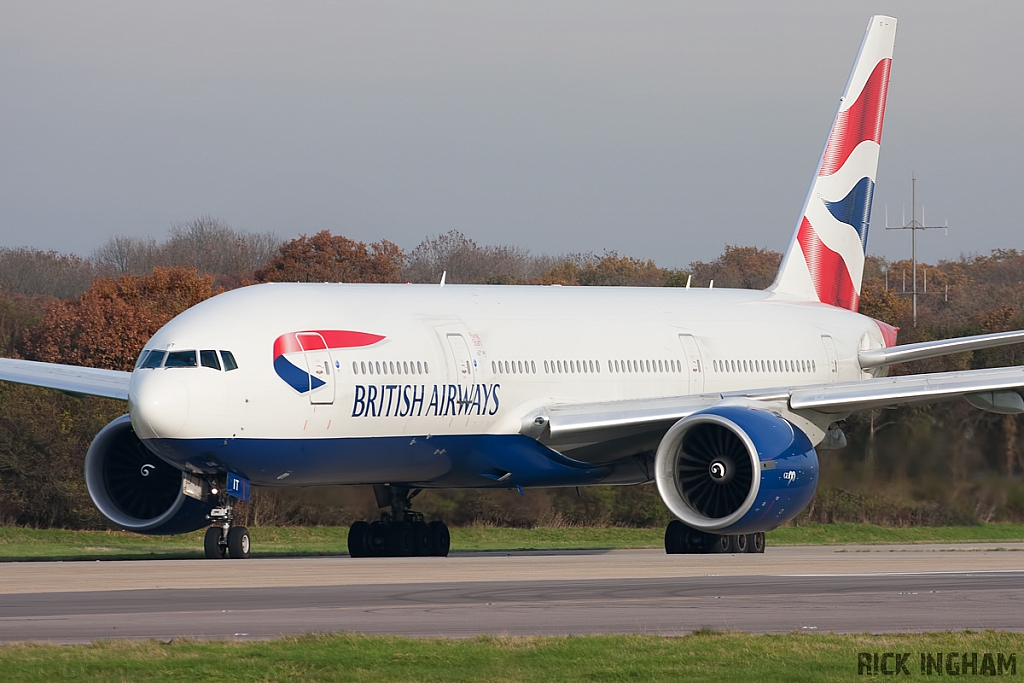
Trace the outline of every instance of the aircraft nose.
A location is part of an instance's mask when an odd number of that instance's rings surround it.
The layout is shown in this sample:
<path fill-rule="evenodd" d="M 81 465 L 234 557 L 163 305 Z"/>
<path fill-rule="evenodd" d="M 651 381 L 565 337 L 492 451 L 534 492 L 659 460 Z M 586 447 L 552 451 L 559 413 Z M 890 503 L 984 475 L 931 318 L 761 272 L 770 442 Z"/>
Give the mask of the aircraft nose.
<path fill-rule="evenodd" d="M 175 370 L 158 369 L 152 370 L 134 371 L 129 389 L 129 412 L 133 428 L 140 438 L 163 438 L 177 436 L 184 427 L 189 412 L 189 396 L 185 384 L 173 374 Z"/>

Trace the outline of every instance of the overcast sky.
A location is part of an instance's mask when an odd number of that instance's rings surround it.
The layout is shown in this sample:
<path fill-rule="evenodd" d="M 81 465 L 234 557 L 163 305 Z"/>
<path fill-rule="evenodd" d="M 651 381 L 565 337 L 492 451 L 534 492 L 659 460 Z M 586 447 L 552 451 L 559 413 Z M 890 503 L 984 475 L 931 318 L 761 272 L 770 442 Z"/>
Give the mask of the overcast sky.
<path fill-rule="evenodd" d="M 271 231 L 288 238 L 325 229 L 361 240 L 390 239 L 408 250 L 428 236 L 456 228 L 482 244 L 516 244 L 543 253 L 613 250 L 673 267 L 716 256 L 726 243 L 786 248 L 869 15 L 886 12 L 899 20 L 868 251 L 894 258 L 909 256 L 909 234 L 884 231 L 886 204 L 891 224 L 900 222 L 914 171 L 929 224 L 949 220 L 950 233 L 932 232 L 920 240 L 919 256 L 928 261 L 998 248 L 1024 248 L 1019 209 L 1024 180 L 1024 25 L 1024 2 L 734 2 L 554 0 L 371 2 L 60 2 L 0 0 L 0 246 L 28 246 L 87 254 L 115 234 L 163 238 L 171 225 L 207 213 L 245 231 Z"/>

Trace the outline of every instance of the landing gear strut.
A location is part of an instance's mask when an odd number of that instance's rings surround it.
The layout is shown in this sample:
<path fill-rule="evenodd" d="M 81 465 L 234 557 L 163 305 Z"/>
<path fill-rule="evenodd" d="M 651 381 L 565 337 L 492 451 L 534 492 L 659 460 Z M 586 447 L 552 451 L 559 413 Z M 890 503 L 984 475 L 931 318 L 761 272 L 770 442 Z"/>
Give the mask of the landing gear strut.
<path fill-rule="evenodd" d="M 234 513 L 234 499 L 227 495 L 222 490 L 219 494 L 220 507 L 212 509 L 209 516 L 214 525 L 207 529 L 204 539 L 204 551 L 207 559 L 221 559 L 228 557 L 235 559 L 244 559 L 249 557 L 250 551 L 250 536 L 246 527 L 233 525 Z"/>
<path fill-rule="evenodd" d="M 376 485 L 374 489 L 379 507 L 390 507 L 390 512 L 383 512 L 379 521 L 372 522 L 358 521 L 351 525 L 348 536 L 348 548 L 351 557 L 447 556 L 450 549 L 450 534 L 444 522 L 439 521 L 425 522 L 422 513 L 415 512 L 410 509 L 411 501 L 421 490 L 392 485 Z"/>
<path fill-rule="evenodd" d="M 667 554 L 745 553 L 763 553 L 765 546 L 765 536 L 763 532 L 735 535 L 720 535 L 703 532 L 689 527 L 678 520 L 672 520 L 666 529 L 665 538 L 665 549 Z"/>

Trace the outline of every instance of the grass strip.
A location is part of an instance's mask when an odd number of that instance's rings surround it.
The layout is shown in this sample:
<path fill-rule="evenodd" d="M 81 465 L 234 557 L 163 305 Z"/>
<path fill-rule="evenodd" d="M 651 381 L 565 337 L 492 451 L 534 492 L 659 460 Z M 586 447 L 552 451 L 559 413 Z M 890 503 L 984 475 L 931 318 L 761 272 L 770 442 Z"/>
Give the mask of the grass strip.
<path fill-rule="evenodd" d="M 113 531 L 81 531 L 0 527 L 0 561 L 62 560 L 71 561 L 106 559 L 182 559 L 202 557 L 202 531 L 176 536 L 149 536 Z M 663 542 L 663 530 L 616 527 L 570 527 L 525 529 L 492 527 L 468 527 L 451 529 L 453 551 L 483 551 L 640 548 L 659 548 Z M 844 523 L 780 528 L 768 534 L 768 546 L 990 542 L 1024 541 L 1024 524 L 990 524 L 960 527 L 916 527 L 894 528 Z M 347 553 L 347 527 L 259 527 L 251 530 L 254 557 L 338 555 Z"/>
<path fill-rule="evenodd" d="M 996 667 L 1003 654 L 1003 675 L 1024 675 L 1024 634 L 988 631 L 894 635 L 843 635 L 821 634 L 753 635 L 738 633 L 699 632 L 679 637 L 624 635 L 560 637 L 479 637 L 468 639 L 418 639 L 347 634 L 311 635 L 258 642 L 220 641 L 110 641 L 74 646 L 19 644 L 0 646 L 0 667 L 5 679 L 30 682 L 69 679 L 89 681 L 359 681 L 545 681 L 765 681 L 862 681 L 866 674 L 858 669 L 860 653 L 868 653 L 873 668 L 875 652 L 909 654 L 902 675 L 921 676 L 921 653 L 937 655 L 944 675 L 971 675 L 964 668 L 964 652 L 969 666 L 976 652 L 976 675 L 988 675 L 987 662 Z M 891 656 L 884 661 L 891 673 L 897 661 Z"/>

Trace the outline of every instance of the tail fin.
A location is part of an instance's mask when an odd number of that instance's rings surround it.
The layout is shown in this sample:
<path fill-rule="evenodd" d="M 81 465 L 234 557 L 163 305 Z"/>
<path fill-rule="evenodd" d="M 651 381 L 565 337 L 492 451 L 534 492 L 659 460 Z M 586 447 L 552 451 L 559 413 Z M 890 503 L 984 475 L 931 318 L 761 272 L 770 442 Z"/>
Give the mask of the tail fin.
<path fill-rule="evenodd" d="M 874 183 L 877 167 L 890 67 L 896 30 L 896 19 L 885 16 L 874 16 L 870 20 L 813 181 L 804 204 L 802 215 L 771 290 L 856 311 L 859 303 Z"/>

